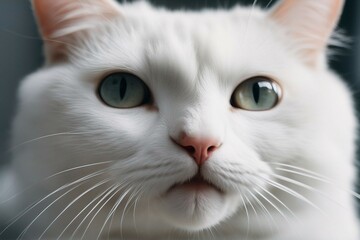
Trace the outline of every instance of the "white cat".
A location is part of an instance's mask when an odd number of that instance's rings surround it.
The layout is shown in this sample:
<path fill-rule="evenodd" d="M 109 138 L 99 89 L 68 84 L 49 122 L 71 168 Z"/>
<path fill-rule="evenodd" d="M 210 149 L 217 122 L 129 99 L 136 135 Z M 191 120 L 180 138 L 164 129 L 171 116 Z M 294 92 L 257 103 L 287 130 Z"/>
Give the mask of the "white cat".
<path fill-rule="evenodd" d="M 160 239 L 341 240 L 360 240 L 353 187 L 355 179 L 354 155 L 355 151 L 356 121 L 350 92 L 337 75 L 328 68 L 326 54 L 328 45 L 344 4 L 344 0 L 282 0 L 270 10 L 239 6 L 230 10 L 176 11 L 155 8 L 144 2 L 121 5 L 111 0 L 32 0 L 45 43 L 47 62 L 44 67 L 27 77 L 20 87 L 18 112 L 13 125 L 13 162 L 3 177 L 2 209 L 9 223 L 0 236 L 4 236 L 11 230 L 24 239 Z"/>

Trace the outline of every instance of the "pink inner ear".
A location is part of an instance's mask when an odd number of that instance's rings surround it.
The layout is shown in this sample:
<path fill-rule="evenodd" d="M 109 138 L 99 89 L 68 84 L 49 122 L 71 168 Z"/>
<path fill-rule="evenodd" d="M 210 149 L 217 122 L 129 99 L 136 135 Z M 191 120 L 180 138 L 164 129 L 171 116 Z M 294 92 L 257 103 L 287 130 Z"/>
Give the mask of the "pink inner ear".
<path fill-rule="evenodd" d="M 334 30 L 339 19 L 344 2 L 344 0 L 281 0 L 271 12 L 271 17 L 283 27 L 284 27 L 294 40 L 298 43 L 296 47 L 302 49 L 302 53 L 313 66 L 318 58 L 325 50 L 332 33 Z"/>
<path fill-rule="evenodd" d="M 57 26 L 62 14 L 61 13 L 61 9 L 70 1 L 59 0 L 53 1 L 55 0 L 33 0 L 33 5 L 37 16 L 38 22 L 42 32 L 45 38 L 49 38 L 50 37 L 52 33 L 56 31 L 56 29 L 60 28 L 62 26 Z M 67 13 L 62 13 L 65 14 Z"/>
<path fill-rule="evenodd" d="M 76 46 L 76 39 L 77 33 L 89 30 L 94 27 L 100 22 L 120 15 L 120 6 L 113 0 L 32 0 L 35 12 L 37 16 L 38 24 L 44 40 L 45 40 L 45 51 L 47 63 L 55 63 L 65 61 L 67 60 L 71 46 Z"/>
<path fill-rule="evenodd" d="M 332 31 L 340 16 L 344 0 L 319 0 L 315 1 L 311 0 L 282 0 L 273 12 L 272 17 L 280 21 L 285 25 L 299 25 L 312 26 L 311 30 L 312 29 L 316 29 L 317 33 L 321 33 L 326 34 L 330 31 Z M 314 24 L 316 24 L 314 28 Z"/>
<path fill-rule="evenodd" d="M 72 27 L 76 30 L 76 24 L 83 24 L 90 19 L 96 18 L 101 19 L 113 17 L 115 15 L 119 15 L 118 5 L 112 0 L 88 0 L 84 1 L 78 0 L 70 1 L 72 0 L 33 0 L 33 4 L 38 20 L 39 25 L 44 38 L 53 38 L 54 34 L 68 27 Z"/>

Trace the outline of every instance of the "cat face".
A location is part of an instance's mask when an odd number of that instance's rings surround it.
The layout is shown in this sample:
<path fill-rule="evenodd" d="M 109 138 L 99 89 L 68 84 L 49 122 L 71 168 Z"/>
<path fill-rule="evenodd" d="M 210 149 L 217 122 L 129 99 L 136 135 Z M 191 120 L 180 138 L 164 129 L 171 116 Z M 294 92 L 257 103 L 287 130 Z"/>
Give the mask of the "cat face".
<path fill-rule="evenodd" d="M 306 32 L 287 32 L 297 23 L 284 12 L 285 7 L 297 12 L 302 7 L 318 7 L 310 1 L 284 1 L 271 11 L 236 7 L 230 11 L 174 12 L 154 8 L 144 3 L 119 6 L 109 0 L 83 6 L 76 3 L 60 6 L 58 11 L 63 21 L 58 24 L 45 23 L 50 17 L 42 8 L 46 1 L 35 1 L 44 36 L 57 40 L 47 44 L 48 65 L 25 81 L 22 87 L 22 102 L 20 115 L 26 115 L 30 122 L 42 122 L 35 128 L 37 133 L 62 132 L 79 133 L 48 141 L 50 152 L 55 146 L 64 152 L 60 163 L 48 167 L 50 172 L 81 164 L 109 162 L 104 175 L 121 188 L 122 193 L 135 196 L 148 203 L 152 213 L 159 216 L 171 226 L 187 230 L 199 230 L 219 224 L 250 202 L 256 203 L 259 193 L 276 187 L 274 164 L 294 162 L 318 170 L 330 153 L 322 146 L 335 140 L 348 143 L 341 146 L 351 153 L 351 134 L 336 129 L 341 125 L 328 106 L 338 107 L 350 124 L 354 125 L 351 109 L 351 105 L 344 87 L 325 71 L 324 52 L 326 42 L 338 16 L 327 16 L 327 30 L 312 43 Z M 37 157 L 32 166 L 43 165 L 45 160 Z M 323 137 L 330 125 L 334 129 L 327 139 Z M 340 4 L 330 8 L 340 12 Z M 35 104 L 37 108 L 33 111 L 28 107 Z M 288 25 L 278 24 L 289 19 Z M 305 39 L 309 44 L 298 44 Z"/>

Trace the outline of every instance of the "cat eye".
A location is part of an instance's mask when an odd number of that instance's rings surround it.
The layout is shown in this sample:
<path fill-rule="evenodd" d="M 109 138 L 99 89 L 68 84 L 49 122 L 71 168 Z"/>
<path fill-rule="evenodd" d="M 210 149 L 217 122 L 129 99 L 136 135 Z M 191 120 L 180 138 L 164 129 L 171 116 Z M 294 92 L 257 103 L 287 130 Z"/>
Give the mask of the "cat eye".
<path fill-rule="evenodd" d="M 254 77 L 245 81 L 238 86 L 235 90 L 233 94 L 231 99 L 231 103 L 234 107 L 239 108 L 246 110 L 253 111 L 264 111 L 269 110 L 275 107 L 278 103 L 280 99 L 281 95 L 281 89 L 279 85 L 274 81 L 268 78 L 264 77 Z"/>
<path fill-rule="evenodd" d="M 112 107 L 119 108 L 133 108 L 150 102 L 150 91 L 146 85 L 141 79 L 134 75 L 129 73 L 115 73 L 106 77 L 102 81 L 99 88 L 99 94 L 104 103 Z"/>

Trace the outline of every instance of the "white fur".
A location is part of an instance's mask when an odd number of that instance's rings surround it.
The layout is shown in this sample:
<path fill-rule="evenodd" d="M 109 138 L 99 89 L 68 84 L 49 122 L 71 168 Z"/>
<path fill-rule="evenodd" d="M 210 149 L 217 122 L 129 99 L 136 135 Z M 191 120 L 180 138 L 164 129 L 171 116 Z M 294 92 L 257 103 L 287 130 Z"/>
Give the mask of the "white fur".
<path fill-rule="evenodd" d="M 317 68 L 309 66 L 292 50 L 293 43 L 283 30 L 264 10 L 239 7 L 229 10 L 209 10 L 200 12 L 170 11 L 152 8 L 146 2 L 120 6 L 121 15 L 111 21 L 98 22 L 90 31 L 79 36 L 70 48 L 68 61 L 47 66 L 27 77 L 22 83 L 19 94 L 19 107 L 13 130 L 13 163 L 9 171 L 17 181 L 16 193 L 30 185 L 32 187 L 5 205 L 13 217 L 30 203 L 38 200 L 62 186 L 108 166 L 106 173 L 91 179 L 51 205 L 52 201 L 76 185 L 59 190 L 18 221 L 23 224 L 20 232 L 44 209 L 49 206 L 30 227 L 24 237 L 39 236 L 58 215 L 59 217 L 44 235 L 46 239 L 56 238 L 77 214 L 100 193 L 113 184 L 120 184 L 125 187 L 106 203 L 85 234 L 85 239 L 95 239 L 117 199 L 126 195 L 116 211 L 110 230 L 107 224 L 100 236 L 129 239 L 211 239 L 210 228 L 215 239 L 314 240 L 356 240 L 360 238 L 354 200 L 351 192 L 355 176 L 354 159 L 356 122 L 350 93 L 335 73 L 325 67 Z M 101 80 L 106 74 L 117 71 L 129 71 L 140 77 L 151 89 L 157 110 L 141 107 L 130 109 L 114 109 L 103 104 L 95 93 Z M 225 191 L 224 195 L 210 191 L 193 198 L 178 190 L 166 195 L 167 190 L 175 184 L 189 179 L 197 173 L 197 166 L 190 156 L 171 141 L 170 137 L 176 138 L 181 131 L 194 135 L 217 136 L 223 143 L 200 170 L 205 178 Z M 230 104 L 231 95 L 237 85 L 250 77 L 259 75 L 271 76 L 282 86 L 283 96 L 279 105 L 270 111 L 256 112 L 233 109 Z M 280 170 L 281 166 L 272 163 L 291 164 L 323 175 L 331 180 L 324 182 Z M 264 178 L 280 183 L 303 196 L 302 200 L 269 185 Z M 65 212 L 60 214 L 75 198 L 95 184 L 107 178 L 111 179 L 75 202 Z M 299 181 L 317 190 L 311 190 L 273 178 L 274 173 Z M 96 201 L 61 235 L 67 240 Z M 111 162 L 65 172 L 45 180 L 48 176 L 75 167 L 105 161 Z M 88 222 L 108 198 L 104 198 L 77 233 L 76 237 L 80 238 Z M 278 201 L 271 196 L 269 192 L 281 201 L 294 213 L 296 218 Z M 264 210 L 254 196 L 258 197 L 269 213 Z M 286 218 L 282 216 L 273 205 L 278 207 Z M 271 205 L 261 195 L 272 201 Z M 63 28 L 62 33 L 71 32 Z"/>

